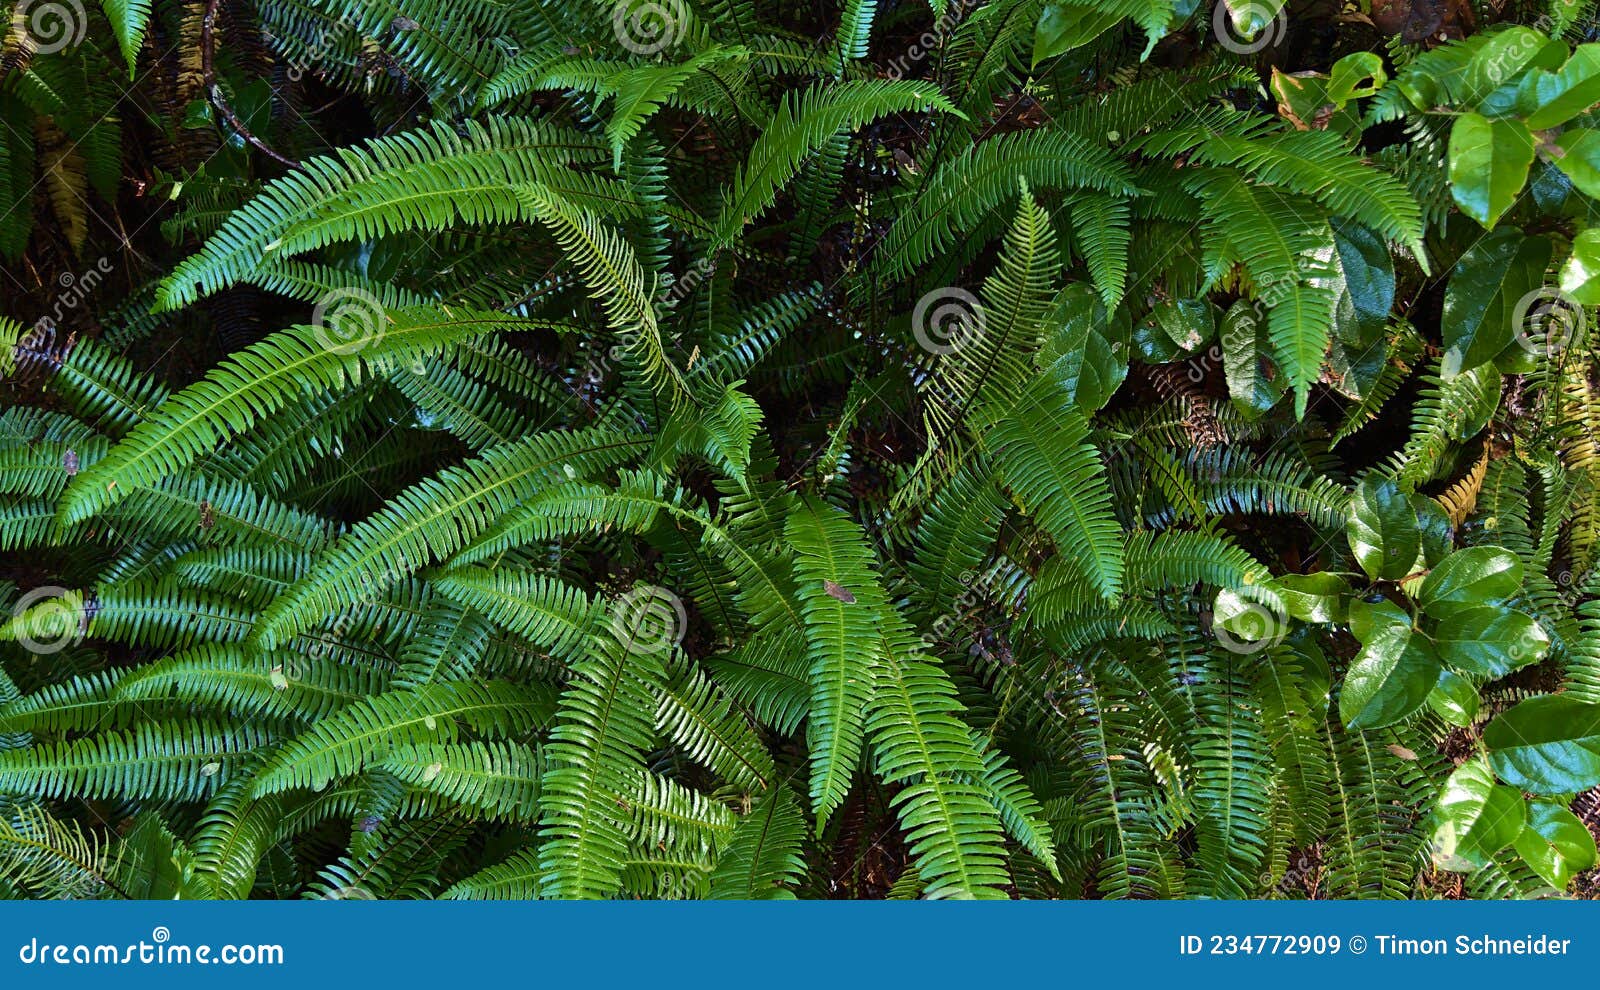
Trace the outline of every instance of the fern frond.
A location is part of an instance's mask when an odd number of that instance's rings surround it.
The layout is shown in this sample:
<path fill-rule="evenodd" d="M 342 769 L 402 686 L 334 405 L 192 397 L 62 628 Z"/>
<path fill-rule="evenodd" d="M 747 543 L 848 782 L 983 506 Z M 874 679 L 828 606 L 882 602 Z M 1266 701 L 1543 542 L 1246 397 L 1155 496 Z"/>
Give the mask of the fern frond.
<path fill-rule="evenodd" d="M 334 779 L 354 774 L 364 767 L 387 759 L 397 746 L 451 743 L 464 726 L 480 734 L 507 736 L 546 724 L 553 713 L 554 699 L 549 689 L 524 687 L 502 682 L 444 683 L 371 695 L 321 720 L 274 751 L 253 775 L 252 796 L 259 797 L 296 788 L 320 789 Z"/>
<path fill-rule="evenodd" d="M 1083 416 L 1051 379 L 1042 376 L 1026 386 L 1019 396 L 1006 402 L 1006 412 L 986 438 L 1005 483 L 1022 508 L 1055 539 L 1063 557 L 1073 562 L 1102 594 L 1113 599 L 1121 589 L 1123 577 L 1123 548 L 1111 506 L 1111 495 L 1097 449 L 1088 442 L 1088 428 Z"/>
<path fill-rule="evenodd" d="M 819 149 L 836 133 L 856 129 L 879 117 L 893 112 L 916 113 L 932 110 L 958 115 L 954 107 L 933 86 L 909 82 L 877 80 L 839 83 L 784 96 L 723 197 L 719 216 L 713 225 L 712 244 L 715 249 L 727 247 L 746 225 L 768 210 L 783 185 L 795 175 L 805 158 Z"/>
<path fill-rule="evenodd" d="M 389 362 L 401 362 L 442 350 L 452 342 L 473 335 L 514 328 L 522 321 L 496 314 L 456 313 L 446 310 L 424 309 L 383 314 L 380 326 L 365 328 L 373 337 L 368 348 L 329 347 L 325 327 L 299 326 L 282 331 L 230 358 L 197 383 L 168 398 L 98 462 L 74 478 L 61 500 L 60 517 L 64 525 L 80 522 L 108 508 L 139 488 L 151 486 L 163 476 L 190 464 L 234 434 L 245 431 L 290 402 L 294 396 L 317 390 L 335 391 L 359 383 Z"/>

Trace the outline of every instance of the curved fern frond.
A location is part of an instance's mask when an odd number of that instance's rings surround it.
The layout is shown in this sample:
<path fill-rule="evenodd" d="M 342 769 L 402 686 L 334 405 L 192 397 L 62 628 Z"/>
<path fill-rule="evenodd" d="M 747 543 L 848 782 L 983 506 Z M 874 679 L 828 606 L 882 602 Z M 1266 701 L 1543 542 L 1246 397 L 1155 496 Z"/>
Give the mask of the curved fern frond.
<path fill-rule="evenodd" d="M 273 182 L 229 218 L 197 254 L 178 266 L 162 283 L 157 303 L 164 309 L 178 308 L 245 278 L 268 264 L 337 241 L 362 240 L 401 230 L 443 230 L 456 223 L 479 224 L 526 219 L 516 188 L 521 183 L 547 181 L 582 195 L 573 164 L 604 158 L 603 145 L 576 133 L 517 118 L 489 118 L 482 123 L 468 121 L 461 134 L 445 123 L 368 142 L 364 147 L 340 149 L 335 156 L 307 160 L 300 168 Z"/>
<path fill-rule="evenodd" d="M 985 438 L 1007 486 L 1019 503 L 1055 539 L 1064 558 L 1074 563 L 1102 594 L 1113 599 L 1122 588 L 1124 551 L 1111 505 L 1111 493 L 1097 449 L 1088 442 L 1089 428 L 1077 408 L 1050 378 L 1042 376 L 1031 383 L 1013 400 L 1007 400 L 1005 413 Z"/>
<path fill-rule="evenodd" d="M 392 500 L 383 510 L 361 523 L 318 559 L 312 570 L 264 611 L 255 635 L 260 645 L 269 649 L 364 594 L 379 594 L 399 579 L 452 554 L 495 519 L 544 486 L 589 474 L 642 451 L 645 441 L 597 428 L 585 431 L 540 433 L 485 452 L 482 456 L 415 485 Z"/>
<path fill-rule="evenodd" d="M 99 461 L 72 480 L 62 498 L 59 518 L 68 525 L 94 516 L 140 488 L 154 485 L 160 478 L 190 464 L 234 434 L 245 431 L 290 402 L 294 396 L 318 390 L 335 391 L 355 385 L 384 368 L 388 362 L 401 362 L 442 350 L 457 339 L 529 324 L 501 315 L 426 309 L 384 313 L 381 326 L 365 328 L 372 338 L 369 347 L 330 346 L 326 327 L 298 326 L 279 332 L 230 358 L 197 383 L 168 398 Z"/>
<path fill-rule="evenodd" d="M 797 173 L 802 162 L 839 132 L 858 128 L 874 119 L 893 112 L 917 113 L 933 110 L 960 116 L 958 112 L 934 86 L 903 81 L 872 80 L 847 82 L 789 94 L 782 99 L 722 199 L 720 214 L 713 226 L 711 241 L 714 249 L 726 248 L 743 229 L 770 207 L 781 187 Z"/>
<path fill-rule="evenodd" d="M 464 727 L 483 735 L 506 736 L 544 725 L 553 713 L 554 697 L 550 691 L 497 682 L 481 683 L 442 683 L 372 695 L 321 720 L 274 751 L 253 775 L 252 796 L 259 797 L 296 788 L 320 789 L 334 779 L 354 774 L 364 767 L 387 759 L 396 747 L 452 743 Z"/>

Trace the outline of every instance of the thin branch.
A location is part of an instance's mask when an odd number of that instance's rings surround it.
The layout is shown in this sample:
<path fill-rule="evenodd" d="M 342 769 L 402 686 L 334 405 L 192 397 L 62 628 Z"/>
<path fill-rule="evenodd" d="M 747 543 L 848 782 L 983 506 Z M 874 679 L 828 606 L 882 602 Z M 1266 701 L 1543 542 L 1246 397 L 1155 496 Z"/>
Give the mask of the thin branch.
<path fill-rule="evenodd" d="M 277 152 L 253 134 L 227 103 L 215 79 L 214 50 L 214 22 L 217 11 L 219 0 L 208 0 L 202 23 L 201 49 L 203 84 L 210 100 L 229 125 L 251 145 L 269 157 L 290 168 L 299 168 L 299 163 Z"/>

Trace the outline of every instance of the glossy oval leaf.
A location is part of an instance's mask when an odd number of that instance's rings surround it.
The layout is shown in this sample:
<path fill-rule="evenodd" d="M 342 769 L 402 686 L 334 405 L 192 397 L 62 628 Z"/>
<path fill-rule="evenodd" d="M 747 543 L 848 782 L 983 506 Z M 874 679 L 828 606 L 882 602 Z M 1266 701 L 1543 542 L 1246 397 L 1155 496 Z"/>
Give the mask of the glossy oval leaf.
<path fill-rule="evenodd" d="M 1032 63 L 1036 66 L 1045 61 L 1087 44 L 1122 20 L 1122 15 L 1093 9 L 1085 6 L 1052 3 L 1044 8 L 1036 25 Z"/>
<path fill-rule="evenodd" d="M 1528 825 L 1514 842 L 1515 848 L 1526 864 L 1554 887 L 1564 890 L 1577 874 L 1593 867 L 1597 859 L 1597 846 L 1594 838 L 1582 821 L 1568 809 L 1550 801 L 1535 801 L 1530 803 Z"/>
<path fill-rule="evenodd" d="M 1526 125 L 1515 119 L 1490 119 L 1471 111 L 1458 118 L 1453 126 L 1448 147 L 1449 178 L 1452 195 L 1458 207 L 1486 229 L 1492 229 L 1515 202 L 1526 181 L 1529 169 L 1535 157 L 1533 138 Z"/>
<path fill-rule="evenodd" d="M 1462 608 L 1440 624 L 1434 638 L 1441 661 L 1450 668 L 1484 680 L 1496 679 L 1543 658 L 1549 647 L 1549 636 L 1533 617 L 1498 604 Z"/>
<path fill-rule="evenodd" d="M 1577 188 L 1590 197 L 1600 197 L 1600 130 L 1576 129 L 1563 133 L 1556 142 L 1561 152 L 1554 160 L 1558 168 L 1569 177 Z"/>
<path fill-rule="evenodd" d="M 1447 557 L 1425 577 L 1417 597 L 1418 604 L 1431 615 L 1443 618 L 1459 612 L 1463 609 L 1498 602 L 1516 593 L 1522 585 L 1523 567 L 1521 560 L 1509 550 L 1493 546 L 1479 546 L 1459 550 Z"/>
<path fill-rule="evenodd" d="M 1581 305 L 1600 305 L 1600 228 L 1591 228 L 1580 232 L 1574 240 L 1570 256 L 1562 269 L 1559 287 Z"/>
<path fill-rule="evenodd" d="M 1600 101 L 1600 44 L 1585 44 L 1578 47 L 1559 71 L 1534 69 L 1519 81 L 1518 108 L 1525 117 L 1527 125 L 1532 130 L 1543 130 L 1565 123 Z"/>
<path fill-rule="evenodd" d="M 1076 283 L 1063 290 L 1056 300 L 1052 315 L 1053 332 L 1046 340 L 1039 360 L 1060 382 L 1082 412 L 1087 415 L 1096 412 L 1108 402 L 1127 376 L 1130 352 L 1130 325 L 1124 310 L 1108 313 L 1102 300 L 1087 284 Z"/>
<path fill-rule="evenodd" d="M 1365 729 L 1384 727 L 1401 721 L 1423 705 L 1437 681 L 1441 666 L 1428 640 L 1414 633 L 1409 615 L 1390 602 L 1369 603 L 1357 601 L 1350 608 L 1352 631 L 1363 645 L 1347 672 L 1340 699 L 1340 716 L 1347 727 Z"/>
<path fill-rule="evenodd" d="M 1490 750 L 1490 760 L 1497 775 L 1507 783 L 1536 794 L 1572 794 L 1600 785 L 1600 705 L 1590 704 L 1567 695 L 1547 695 L 1527 699 L 1494 719 L 1484 730 L 1483 742 Z"/>
<path fill-rule="evenodd" d="M 1419 554 L 1420 536 L 1416 515 L 1406 493 L 1401 492 L 1393 480 L 1372 475 L 1352 493 L 1347 524 L 1347 540 L 1360 566 L 1373 579 L 1399 580 L 1409 573 Z"/>
<path fill-rule="evenodd" d="M 1433 851 L 1435 862 L 1448 869 L 1465 871 L 1486 865 L 1497 851 L 1515 842 L 1527 826 L 1527 810 L 1523 797 L 1516 789 L 1497 783 L 1489 767 L 1481 760 L 1472 760 L 1459 767 L 1447 780 L 1436 807 Z"/>
<path fill-rule="evenodd" d="M 1420 561 L 1423 568 L 1433 568 L 1448 556 L 1453 549 L 1454 529 L 1449 516 L 1438 502 L 1425 496 L 1412 494 L 1409 501 L 1417 515 L 1420 539 Z"/>
<path fill-rule="evenodd" d="M 1441 373 L 1447 380 L 1488 364 L 1512 343 L 1518 304 L 1541 286 L 1553 250 L 1548 238 L 1526 236 L 1514 227 L 1505 227 L 1484 237 L 1465 252 L 1450 274 L 1441 315 L 1441 331 L 1446 350 L 1441 363 Z"/>
<path fill-rule="evenodd" d="M 1465 727 L 1472 725 L 1477 716 L 1480 700 L 1477 688 L 1465 678 L 1449 670 L 1442 670 L 1434 687 L 1427 697 L 1427 706 L 1452 726 Z"/>
<path fill-rule="evenodd" d="M 1288 574 L 1277 578 L 1279 598 L 1289 616 L 1309 622 L 1327 623 L 1344 621 L 1347 613 L 1343 598 L 1351 591 L 1343 578 L 1330 572 L 1318 572 L 1310 574 Z"/>
<path fill-rule="evenodd" d="M 1439 670 L 1438 681 L 1427 695 L 1427 705 L 1436 715 L 1454 726 L 1466 727 L 1478 720 L 1478 689 L 1468 680 L 1452 670 Z"/>
<path fill-rule="evenodd" d="M 1221 337 L 1224 370 L 1231 400 L 1246 420 L 1254 421 L 1273 407 L 1286 392 L 1288 381 L 1270 362 L 1271 343 L 1266 320 L 1254 301 L 1238 300 L 1222 318 Z"/>

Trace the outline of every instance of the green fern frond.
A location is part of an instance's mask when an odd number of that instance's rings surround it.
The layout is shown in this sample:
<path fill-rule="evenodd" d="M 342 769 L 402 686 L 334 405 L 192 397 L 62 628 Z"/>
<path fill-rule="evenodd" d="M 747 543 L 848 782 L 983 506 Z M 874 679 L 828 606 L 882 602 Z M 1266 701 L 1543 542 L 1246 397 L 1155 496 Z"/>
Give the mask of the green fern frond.
<path fill-rule="evenodd" d="M 855 129 L 890 112 L 919 113 L 931 110 L 960 115 L 932 85 L 898 81 L 877 80 L 841 83 L 790 94 L 781 101 L 723 197 L 719 216 L 713 225 L 712 247 L 725 248 L 749 224 L 769 208 L 782 186 L 795 175 L 804 159 L 824 146 L 835 133 Z"/>
<path fill-rule="evenodd" d="M 333 780 L 359 772 L 363 767 L 386 760 L 396 747 L 451 743 L 464 726 L 480 734 L 507 736 L 546 724 L 553 713 L 554 699 L 551 691 L 498 682 L 480 683 L 442 683 L 372 695 L 321 720 L 274 751 L 253 775 L 252 796 L 259 797 L 292 789 L 320 789 Z"/>
<path fill-rule="evenodd" d="M 358 525 L 324 554 L 308 575 L 294 585 L 265 610 L 254 635 L 262 647 L 271 648 L 363 594 L 379 593 L 401 578 L 450 555 L 513 506 L 545 486 L 587 474 L 639 452 L 645 443 L 607 430 L 540 433 L 486 452 L 481 457 L 423 481 L 401 494 L 384 509 Z"/>
<path fill-rule="evenodd" d="M 792 890 L 805 870 L 802 854 L 806 831 L 800 809 L 787 787 L 778 786 L 759 798 L 749 813 L 740 819 L 727 846 L 720 854 L 710 878 L 710 897 L 718 899 L 757 900 L 794 898 Z"/>
<path fill-rule="evenodd" d="M 271 741 L 261 729 L 247 725 L 226 728 L 217 723 L 184 720 L 143 722 L 132 729 L 0 752 L 0 794 L 35 794 L 51 798 L 67 796 L 127 800 L 152 797 L 164 800 L 204 800 L 255 759 L 255 753 Z"/>
<path fill-rule="evenodd" d="M 573 664 L 573 678 L 562 697 L 546 755 L 550 767 L 544 776 L 540 801 L 543 818 L 540 849 L 541 889 L 547 897 L 596 898 L 610 896 L 620 887 L 630 843 L 626 796 L 632 792 L 632 783 L 645 774 L 644 756 L 653 739 L 653 693 L 664 676 L 660 661 L 651 652 L 632 649 L 637 630 L 623 628 L 620 638 L 598 637 L 595 648 Z"/>
<path fill-rule="evenodd" d="M 811 700 L 806 735 L 810 759 L 810 797 L 819 826 L 845 799 L 861 756 L 865 732 L 867 702 L 872 696 L 877 667 L 884 661 L 878 642 L 876 623 L 886 605 L 871 574 L 871 554 L 859 529 L 833 508 L 810 501 L 790 516 L 785 534 L 796 553 L 795 567 L 810 665 Z"/>
<path fill-rule="evenodd" d="M 1088 442 L 1088 427 L 1080 412 L 1049 378 L 1040 377 L 1025 387 L 1020 396 L 1006 402 L 1006 412 L 986 438 L 1005 483 L 1025 513 L 1031 514 L 1056 541 L 1063 556 L 1079 567 L 1095 587 L 1109 599 L 1118 596 L 1123 580 L 1123 548 L 1111 506 L 1111 495 L 1097 449 Z"/>
<path fill-rule="evenodd" d="M 244 432 L 298 395 L 315 390 L 337 390 L 359 383 L 389 362 L 401 363 L 446 348 L 451 342 L 474 335 L 517 327 L 520 321 L 495 314 L 457 313 L 445 310 L 424 309 L 383 314 L 379 325 L 364 328 L 371 337 L 371 347 L 329 346 L 328 329 L 316 325 L 290 328 L 244 350 L 208 374 L 205 379 L 167 399 L 101 460 L 74 478 L 61 500 L 60 517 L 64 525 L 79 522 L 108 508 L 138 488 L 151 486 L 163 476 L 192 463 L 236 433 Z"/>

